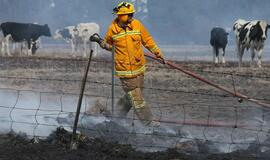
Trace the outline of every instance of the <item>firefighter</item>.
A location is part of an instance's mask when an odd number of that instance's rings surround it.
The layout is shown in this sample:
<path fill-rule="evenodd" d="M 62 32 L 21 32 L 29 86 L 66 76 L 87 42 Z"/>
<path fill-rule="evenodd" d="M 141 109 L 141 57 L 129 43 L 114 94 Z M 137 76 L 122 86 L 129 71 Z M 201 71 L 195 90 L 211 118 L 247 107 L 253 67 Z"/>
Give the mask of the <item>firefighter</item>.
<path fill-rule="evenodd" d="M 124 118 L 132 107 L 134 108 L 134 112 L 143 124 L 156 127 L 161 125 L 159 122 L 154 120 L 151 110 L 149 106 L 145 101 L 143 96 L 144 80 L 144 75 L 146 68 L 146 62 L 142 46 L 146 48 L 158 58 L 164 62 L 164 59 L 162 53 L 149 33 L 142 23 L 138 20 L 133 18 L 135 11 L 133 4 L 128 2 L 121 2 L 113 9 L 113 13 L 117 16 L 109 27 L 104 40 L 98 37 L 96 41 L 100 44 L 101 48 L 111 51 L 114 45 L 115 57 L 115 75 L 119 77 L 123 88 L 126 94 L 117 102 L 117 115 Z M 94 35 L 90 39 L 94 40 Z"/>

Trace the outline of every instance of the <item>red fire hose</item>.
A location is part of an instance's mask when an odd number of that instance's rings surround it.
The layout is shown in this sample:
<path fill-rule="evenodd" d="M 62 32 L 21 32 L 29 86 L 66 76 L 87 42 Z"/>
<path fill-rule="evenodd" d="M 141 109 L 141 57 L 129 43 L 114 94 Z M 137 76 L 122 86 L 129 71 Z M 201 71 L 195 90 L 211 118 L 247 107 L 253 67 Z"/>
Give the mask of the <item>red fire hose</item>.
<path fill-rule="evenodd" d="M 262 102 L 258 100 L 247 96 L 235 91 L 232 91 L 225 87 L 212 82 L 197 74 L 191 71 L 189 71 L 185 69 L 181 66 L 168 61 L 165 61 L 165 64 L 186 74 L 207 84 L 216 88 L 232 95 L 239 98 L 244 99 L 251 102 L 259 105 L 265 107 L 270 108 L 270 104 Z M 145 53 L 145 57 L 146 56 L 150 58 L 159 62 L 160 63 L 164 64 L 161 60 L 157 58 L 153 55 L 149 53 Z"/>

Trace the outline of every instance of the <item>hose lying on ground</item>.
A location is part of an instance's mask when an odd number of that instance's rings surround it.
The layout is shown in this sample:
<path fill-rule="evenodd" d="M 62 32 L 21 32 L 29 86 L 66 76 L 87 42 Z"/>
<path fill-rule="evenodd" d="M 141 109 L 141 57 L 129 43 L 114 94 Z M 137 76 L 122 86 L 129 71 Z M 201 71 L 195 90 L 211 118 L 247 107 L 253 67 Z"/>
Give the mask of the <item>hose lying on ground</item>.
<path fill-rule="evenodd" d="M 218 84 L 212 82 L 198 74 L 197 74 L 194 72 L 186 69 L 179 65 L 177 65 L 171 62 L 165 60 L 165 66 L 166 65 L 170 67 L 178 70 L 190 76 L 207 84 L 216 88 L 232 95 L 240 99 L 237 100 L 240 102 L 242 102 L 242 99 L 244 99 L 251 102 L 264 107 L 269 108 L 270 108 L 270 104 L 262 102 L 258 100 L 247 96 L 236 91 L 232 91 L 229 89 L 225 87 Z M 157 61 L 162 64 L 164 64 L 161 60 L 157 58 L 153 55 L 149 53 L 145 53 L 145 56 L 152 59 Z"/>

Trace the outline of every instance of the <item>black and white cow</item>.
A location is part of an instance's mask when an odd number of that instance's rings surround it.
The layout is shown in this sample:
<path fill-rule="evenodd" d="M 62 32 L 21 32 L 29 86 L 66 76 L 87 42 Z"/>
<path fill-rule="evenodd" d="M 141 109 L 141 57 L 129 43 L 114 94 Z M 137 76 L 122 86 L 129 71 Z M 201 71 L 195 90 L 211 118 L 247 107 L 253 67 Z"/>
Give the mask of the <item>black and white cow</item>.
<path fill-rule="evenodd" d="M 63 39 L 63 40 L 71 45 L 72 53 L 73 55 L 76 50 L 77 52 L 78 46 L 78 42 L 79 38 L 78 31 L 75 26 L 67 26 L 62 29 L 58 29 L 56 30 L 54 36 L 53 34 L 53 39 Z"/>
<path fill-rule="evenodd" d="M 225 29 L 218 27 L 216 27 L 211 30 L 211 34 L 210 43 L 213 49 L 213 62 L 217 64 L 219 62 L 220 62 L 219 54 L 219 50 L 222 49 L 222 61 L 221 61 L 224 65 L 225 61 L 225 51 L 228 41 L 228 34 L 225 30 Z"/>
<path fill-rule="evenodd" d="M 235 33 L 236 37 L 237 53 L 238 53 L 239 61 L 239 67 L 241 67 L 243 54 L 244 54 L 245 49 L 247 50 L 251 49 L 251 66 L 255 65 L 254 64 L 254 60 L 256 53 L 258 57 L 258 61 L 257 63 L 258 67 L 262 67 L 262 54 L 265 43 L 265 41 L 267 38 L 267 31 L 270 27 L 266 21 L 262 20 L 246 21 L 242 19 L 238 19 L 234 24 L 233 29 Z"/>
<path fill-rule="evenodd" d="M 38 40 L 40 36 L 46 36 L 50 37 L 51 35 L 50 29 L 49 28 L 47 24 L 43 25 L 34 24 L 30 23 L 22 23 L 10 22 L 6 22 L 1 24 L 1 27 L 4 37 L 7 38 L 6 42 L 8 42 L 10 37 L 8 36 L 10 35 L 13 41 L 16 42 L 21 42 L 25 41 L 27 42 L 28 54 L 30 55 L 35 53 L 37 49 L 37 40 Z"/>
<path fill-rule="evenodd" d="M 93 53 L 94 56 L 96 56 L 98 51 L 98 44 L 94 43 L 91 43 L 89 40 L 90 36 L 94 34 L 94 33 L 98 33 L 100 32 L 100 28 L 98 24 L 94 23 L 80 23 L 75 26 L 68 26 L 62 29 L 57 29 L 53 37 L 55 39 L 62 39 L 71 44 L 71 47 L 73 56 L 82 49 L 83 55 L 85 58 L 86 56 L 86 54 L 89 53 L 90 48 L 88 47 L 91 45 L 94 52 Z"/>

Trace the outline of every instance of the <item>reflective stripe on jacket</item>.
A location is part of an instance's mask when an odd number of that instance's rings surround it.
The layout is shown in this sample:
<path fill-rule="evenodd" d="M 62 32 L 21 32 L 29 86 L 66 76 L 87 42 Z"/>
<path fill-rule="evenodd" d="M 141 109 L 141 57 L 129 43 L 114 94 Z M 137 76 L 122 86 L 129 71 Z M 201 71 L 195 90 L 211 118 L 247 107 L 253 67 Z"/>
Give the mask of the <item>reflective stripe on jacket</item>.
<path fill-rule="evenodd" d="M 110 26 L 106 34 L 105 39 L 106 42 L 111 45 L 115 45 L 115 74 L 120 77 L 127 78 L 132 78 L 144 73 L 146 68 L 145 65 L 145 59 L 143 50 L 142 46 L 146 47 L 150 52 L 155 53 L 159 49 L 151 36 L 147 30 L 142 24 L 139 20 L 133 19 L 126 29 L 121 28 L 117 23 L 117 20 L 114 20 Z"/>

